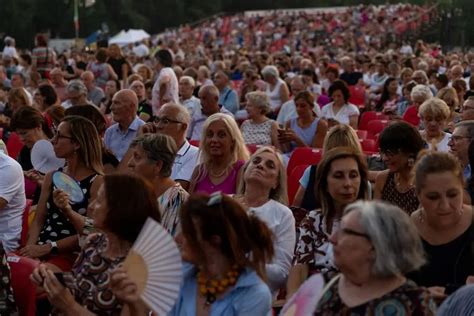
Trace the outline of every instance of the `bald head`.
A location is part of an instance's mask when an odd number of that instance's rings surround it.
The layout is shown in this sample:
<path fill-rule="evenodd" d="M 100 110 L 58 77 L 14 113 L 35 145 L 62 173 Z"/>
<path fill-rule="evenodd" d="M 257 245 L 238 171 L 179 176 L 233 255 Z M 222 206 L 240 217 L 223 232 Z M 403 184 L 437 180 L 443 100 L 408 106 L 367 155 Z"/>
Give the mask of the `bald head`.
<path fill-rule="evenodd" d="M 138 109 L 138 99 L 136 94 L 133 90 L 129 89 L 122 89 L 115 94 L 113 98 L 116 99 L 116 98 L 121 100 L 125 102 L 128 106 L 129 107 L 135 111 Z"/>
<path fill-rule="evenodd" d="M 112 100 L 112 104 L 111 109 L 113 120 L 119 124 L 121 128 L 126 129 L 132 122 L 135 118 L 138 107 L 138 99 L 134 91 L 128 89 L 124 89 L 117 92 L 114 96 Z"/>
<path fill-rule="evenodd" d="M 94 87 L 95 83 L 94 84 L 95 78 L 94 74 L 90 71 L 86 71 L 81 74 L 81 79 L 88 90 L 92 89 Z"/>

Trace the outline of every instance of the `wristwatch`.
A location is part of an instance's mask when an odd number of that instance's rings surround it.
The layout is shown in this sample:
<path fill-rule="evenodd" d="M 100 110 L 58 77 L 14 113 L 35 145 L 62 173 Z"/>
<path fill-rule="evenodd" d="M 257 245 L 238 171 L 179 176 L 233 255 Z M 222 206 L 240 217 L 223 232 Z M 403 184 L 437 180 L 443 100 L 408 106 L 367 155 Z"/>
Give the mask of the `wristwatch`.
<path fill-rule="evenodd" d="M 50 252 L 51 255 L 57 255 L 59 251 L 59 249 L 57 243 L 53 241 L 53 242 L 50 243 L 51 247 Z"/>

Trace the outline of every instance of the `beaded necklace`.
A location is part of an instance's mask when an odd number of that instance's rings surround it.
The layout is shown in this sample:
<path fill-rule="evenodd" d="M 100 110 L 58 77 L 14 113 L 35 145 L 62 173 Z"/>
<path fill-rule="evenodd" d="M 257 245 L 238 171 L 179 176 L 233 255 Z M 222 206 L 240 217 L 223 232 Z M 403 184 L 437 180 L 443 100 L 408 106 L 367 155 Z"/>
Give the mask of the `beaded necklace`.
<path fill-rule="evenodd" d="M 201 271 L 199 271 L 197 275 L 197 279 L 199 287 L 199 291 L 202 296 L 206 298 L 206 305 L 212 305 L 216 300 L 217 296 L 221 294 L 226 291 L 226 289 L 232 286 L 236 283 L 239 276 L 241 272 L 241 269 L 238 265 L 234 264 L 230 270 L 226 273 L 225 277 L 217 278 L 208 278 L 206 274 Z"/>

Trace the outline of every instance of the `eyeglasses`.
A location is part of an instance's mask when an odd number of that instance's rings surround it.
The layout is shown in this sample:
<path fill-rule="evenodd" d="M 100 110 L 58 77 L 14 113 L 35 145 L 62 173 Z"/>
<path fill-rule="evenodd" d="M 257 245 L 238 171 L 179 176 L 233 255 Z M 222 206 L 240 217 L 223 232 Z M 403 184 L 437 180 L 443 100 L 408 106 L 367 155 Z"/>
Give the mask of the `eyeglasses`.
<path fill-rule="evenodd" d="M 171 123 L 179 124 L 183 123 L 182 122 L 175 120 L 174 120 L 164 117 L 163 118 L 161 117 L 156 116 L 155 118 L 154 116 L 153 122 L 159 124 L 157 123 L 162 123 L 163 125 L 167 125 Z"/>
<path fill-rule="evenodd" d="M 55 132 L 53 136 L 53 138 L 60 139 L 60 138 L 69 139 L 71 140 L 74 139 L 72 136 L 61 135 L 59 132 Z"/>
<path fill-rule="evenodd" d="M 394 156 L 398 153 L 399 153 L 398 149 L 397 151 L 387 150 L 383 150 L 385 151 L 380 151 L 379 153 L 381 157 L 384 156 L 388 158 L 392 158 Z"/>
<path fill-rule="evenodd" d="M 452 141 L 457 142 L 464 138 L 468 139 L 472 138 L 468 136 L 454 135 L 452 135 L 449 139 L 449 141 Z"/>

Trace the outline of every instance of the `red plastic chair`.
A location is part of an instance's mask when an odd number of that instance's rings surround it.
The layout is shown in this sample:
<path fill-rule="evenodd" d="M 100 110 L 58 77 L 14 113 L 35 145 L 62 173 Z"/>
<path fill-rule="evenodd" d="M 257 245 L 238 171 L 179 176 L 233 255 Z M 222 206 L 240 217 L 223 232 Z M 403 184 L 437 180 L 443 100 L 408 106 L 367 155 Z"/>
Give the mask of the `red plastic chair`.
<path fill-rule="evenodd" d="M 23 147 L 23 144 L 17 134 L 13 132 L 14 133 L 11 133 L 6 144 L 7 149 L 9 156 L 15 159 L 17 158 L 20 152 Z"/>
<path fill-rule="evenodd" d="M 29 226 L 29 217 L 30 211 L 32 204 L 33 201 L 27 198 L 25 208 L 22 217 L 22 229 L 20 242 L 20 246 L 22 247 L 26 245 L 28 232 Z"/>
<path fill-rule="evenodd" d="M 322 155 L 322 150 L 308 147 L 299 147 L 294 150 L 289 160 L 287 167 L 287 176 L 289 177 L 296 166 L 303 165 L 314 165 L 318 164 L 321 159 Z"/>
<path fill-rule="evenodd" d="M 371 139 L 362 139 L 364 140 L 360 140 L 362 149 L 365 154 L 370 155 L 374 154 L 378 152 L 378 148 L 375 140 Z"/>
<path fill-rule="evenodd" d="M 372 139 L 377 135 L 381 133 L 384 128 L 388 125 L 388 120 L 373 120 L 368 123 L 368 127 L 367 130 Z"/>
<path fill-rule="evenodd" d="M 250 155 L 254 154 L 258 148 L 262 147 L 261 146 L 256 144 L 246 144 L 247 148 L 249 151 Z"/>
<path fill-rule="evenodd" d="M 376 119 L 379 120 L 388 120 L 390 119 L 389 116 L 388 116 L 385 114 L 381 112 L 376 112 Z"/>
<path fill-rule="evenodd" d="M 366 92 L 364 87 L 359 85 L 352 85 L 354 86 L 349 86 L 350 96 L 348 100 L 348 102 L 358 106 L 359 107 L 363 107 L 365 106 L 366 96 Z"/>
<path fill-rule="evenodd" d="M 366 111 L 361 114 L 360 121 L 358 127 L 359 130 L 367 130 L 368 128 L 368 123 L 373 120 L 377 119 L 377 113 L 374 111 Z"/>
<path fill-rule="evenodd" d="M 288 178 L 288 195 L 289 205 L 292 205 L 293 201 L 298 189 L 299 185 L 299 181 L 304 173 L 304 172 L 309 165 L 304 164 L 306 165 L 299 165 L 294 168 L 291 174 Z"/>
<path fill-rule="evenodd" d="M 365 130 L 356 130 L 356 134 L 357 132 L 358 137 L 360 140 L 367 139 L 368 135 L 368 132 Z"/>
<path fill-rule="evenodd" d="M 200 141 L 198 140 L 189 140 L 189 143 L 194 146 L 199 147 Z"/>
<path fill-rule="evenodd" d="M 11 283 L 13 290 L 16 303 L 19 309 L 19 316 L 32 316 L 36 315 L 36 287 L 29 278 L 34 269 L 40 264 L 40 262 L 31 258 L 21 257 L 14 254 L 9 254 L 7 258 L 11 272 Z"/>

